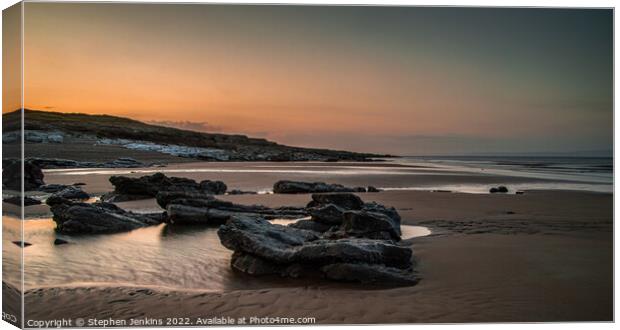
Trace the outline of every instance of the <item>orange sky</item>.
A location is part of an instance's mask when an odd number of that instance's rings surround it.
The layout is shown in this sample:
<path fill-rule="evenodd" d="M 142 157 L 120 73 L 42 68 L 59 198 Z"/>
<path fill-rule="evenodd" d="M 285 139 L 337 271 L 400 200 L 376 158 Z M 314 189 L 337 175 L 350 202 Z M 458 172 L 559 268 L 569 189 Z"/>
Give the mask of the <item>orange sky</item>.
<path fill-rule="evenodd" d="M 449 150 L 470 149 L 476 143 L 492 148 L 541 148 L 540 140 L 549 141 L 547 149 L 567 148 L 565 130 L 580 134 L 578 149 L 604 147 L 610 137 L 611 97 L 607 90 L 608 77 L 568 68 L 593 57 L 587 53 L 570 63 L 557 62 L 557 55 L 565 53 L 564 47 L 541 49 L 535 36 L 543 33 L 535 31 L 521 39 L 510 38 L 514 31 L 505 27 L 505 34 L 484 36 L 485 30 L 464 32 L 457 22 L 441 12 L 423 13 L 422 18 L 437 14 L 436 20 L 419 21 L 417 12 L 402 13 L 396 9 L 377 12 L 370 8 L 277 7 L 180 5 L 63 4 L 27 3 L 25 9 L 25 104 L 28 108 L 67 112 L 104 113 L 130 117 L 141 120 L 206 122 L 223 130 L 267 137 L 283 143 L 382 152 L 413 153 L 423 148 L 430 152 L 441 152 L 445 143 Z M 501 44 L 490 43 L 494 38 L 520 40 L 522 52 L 517 57 Z M 476 13 L 470 18 L 462 12 L 464 27 L 483 18 L 500 24 L 496 14 Z M 3 112 L 20 106 L 5 96 Z M 483 41 L 465 42 L 476 33 Z M 582 80 L 583 87 L 567 81 Z M 527 135 L 535 140 L 518 141 Z M 569 16 L 549 19 L 573 19 Z"/>

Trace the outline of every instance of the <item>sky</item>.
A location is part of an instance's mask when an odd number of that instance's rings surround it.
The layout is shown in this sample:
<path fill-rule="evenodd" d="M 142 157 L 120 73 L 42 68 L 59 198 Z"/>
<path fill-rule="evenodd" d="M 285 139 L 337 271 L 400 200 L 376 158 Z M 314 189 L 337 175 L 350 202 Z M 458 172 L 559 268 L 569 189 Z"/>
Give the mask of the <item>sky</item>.
<path fill-rule="evenodd" d="M 142 121 L 221 133 L 240 133 L 297 146 L 321 147 L 403 155 L 556 152 L 611 150 L 613 141 L 613 14 L 611 10 L 386 7 L 250 6 L 180 4 L 26 3 L 24 11 L 24 103 L 27 108 L 65 112 L 102 113 L 134 118 Z M 20 107 L 5 98 L 3 108 L 4 112 Z"/>

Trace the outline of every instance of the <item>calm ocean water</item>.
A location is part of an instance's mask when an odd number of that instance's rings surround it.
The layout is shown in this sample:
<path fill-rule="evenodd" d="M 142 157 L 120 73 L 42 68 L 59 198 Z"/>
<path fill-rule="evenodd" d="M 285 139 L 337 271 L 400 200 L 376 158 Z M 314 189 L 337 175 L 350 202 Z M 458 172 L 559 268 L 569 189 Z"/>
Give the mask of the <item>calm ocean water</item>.
<path fill-rule="evenodd" d="M 514 156 L 412 156 L 389 160 L 394 162 L 409 165 L 429 167 L 438 170 L 497 175 L 513 177 L 547 180 L 547 182 L 536 182 L 524 184 L 511 184 L 512 190 L 529 189 L 559 189 L 582 190 L 601 192 L 613 192 L 613 158 L 609 157 L 536 157 Z M 433 188 L 475 193 L 488 192 L 488 185 L 452 185 Z"/>

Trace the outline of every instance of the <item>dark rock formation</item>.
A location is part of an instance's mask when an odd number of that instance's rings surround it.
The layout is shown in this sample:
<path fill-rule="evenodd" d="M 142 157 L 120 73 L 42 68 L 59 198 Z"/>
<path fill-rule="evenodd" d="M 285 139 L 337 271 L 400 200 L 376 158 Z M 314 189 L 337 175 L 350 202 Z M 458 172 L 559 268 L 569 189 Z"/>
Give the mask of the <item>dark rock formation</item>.
<path fill-rule="evenodd" d="M 503 186 L 497 186 L 499 187 L 494 187 L 490 188 L 489 192 L 492 193 L 507 193 L 508 191 L 507 187 Z"/>
<path fill-rule="evenodd" d="M 368 186 L 367 188 L 367 192 L 380 192 L 381 190 L 373 186 Z"/>
<path fill-rule="evenodd" d="M 172 177 L 168 177 L 162 173 L 156 173 L 149 176 L 144 176 L 137 178 L 121 176 L 112 176 L 109 180 L 115 187 L 114 192 L 104 195 L 101 199 L 110 202 L 116 202 L 141 199 L 156 197 L 159 192 L 174 192 L 204 194 L 222 194 L 226 192 L 227 188 L 223 182 L 206 180 L 199 182 L 186 178 Z"/>
<path fill-rule="evenodd" d="M 18 161 L 10 161 L 4 162 L 3 160 L 3 169 L 2 178 L 3 186 L 12 190 L 21 190 L 22 178 L 22 162 Z M 24 185 L 24 189 L 27 191 L 36 189 L 44 184 L 43 180 L 44 176 L 40 167 L 29 161 L 23 162 L 24 171 L 23 175 Z"/>
<path fill-rule="evenodd" d="M 228 191 L 227 195 L 236 195 L 253 194 L 257 194 L 257 192 L 251 191 L 245 191 L 237 189 L 235 189 Z"/>
<path fill-rule="evenodd" d="M 259 205 L 242 205 L 216 199 L 211 195 L 199 193 L 189 193 L 178 191 L 174 192 L 160 192 L 156 197 L 158 204 L 167 210 L 167 222 L 172 224 L 205 225 L 218 225 L 226 222 L 232 216 L 246 216 L 263 217 L 267 219 L 276 219 L 280 218 L 289 219 L 294 219 L 303 217 L 307 215 L 306 210 L 302 208 L 290 207 L 270 208 Z"/>
<path fill-rule="evenodd" d="M 51 195 L 48 199 L 51 198 L 58 198 L 70 200 L 84 200 L 90 198 L 89 194 L 85 192 L 81 189 L 78 187 L 72 186 L 68 186 L 63 189 Z"/>
<path fill-rule="evenodd" d="M 333 204 L 329 204 L 325 205 L 320 205 L 314 208 L 310 208 L 309 212 L 312 218 L 310 219 L 313 221 L 325 224 L 332 226 L 342 224 L 343 220 L 344 209 Z"/>
<path fill-rule="evenodd" d="M 232 269 L 254 275 L 276 274 L 289 277 L 297 277 L 319 273 L 331 280 L 398 285 L 413 285 L 418 281 L 413 271 L 412 254 L 411 248 L 395 244 L 400 240 L 400 218 L 395 209 L 374 203 L 365 204 L 355 194 L 315 194 L 309 211 L 313 217 L 309 220 L 303 219 L 287 226 L 273 224 L 259 217 L 232 216 L 217 232 L 223 245 L 234 252 L 231 262 Z"/>
<path fill-rule="evenodd" d="M 4 202 L 15 205 L 20 206 L 21 206 L 21 200 L 20 196 L 11 196 L 3 199 Z M 24 206 L 29 206 L 42 204 L 40 200 L 25 196 L 24 199 Z"/>
<path fill-rule="evenodd" d="M 235 217 L 228 221 L 226 225 L 221 226 L 218 233 L 223 245 L 235 252 L 230 264 L 236 270 L 255 275 L 276 274 L 293 277 L 304 275 L 301 271 L 305 272 L 318 271 L 333 279 L 342 280 L 368 282 L 386 281 L 390 278 L 400 278 L 398 284 L 415 284 L 415 278 L 412 271 L 412 252 L 410 248 L 399 246 L 387 241 L 367 239 L 324 239 L 318 234 L 311 231 L 272 224 L 265 220 L 253 218 Z"/>
<path fill-rule="evenodd" d="M 349 193 L 332 193 L 328 194 L 312 194 L 312 200 L 307 207 L 318 207 L 323 205 L 332 204 L 339 207 L 343 208 L 347 210 L 360 210 L 364 206 L 364 202 L 356 195 Z"/>
<path fill-rule="evenodd" d="M 139 214 L 123 210 L 113 204 L 100 202 L 91 204 L 83 203 L 75 203 L 65 199 L 57 198 L 51 202 L 48 198 L 48 203 L 51 207 L 53 218 L 57 225 L 56 231 L 68 235 L 91 234 L 98 234 L 122 232 L 161 223 L 163 219 L 162 214 Z"/>
<path fill-rule="evenodd" d="M 348 211 L 344 213 L 344 220 L 341 228 L 348 236 L 369 238 L 376 239 L 382 239 L 399 241 L 401 233 L 400 228 L 400 222 L 382 213 L 364 211 Z"/>
<path fill-rule="evenodd" d="M 54 241 L 54 245 L 58 245 L 69 244 L 69 242 L 65 240 L 58 238 L 57 237 Z"/>
<path fill-rule="evenodd" d="M 291 194 L 314 193 L 343 192 L 366 192 L 366 188 L 360 187 L 351 188 L 338 184 L 329 184 L 322 182 L 304 182 L 294 181 L 282 180 L 275 183 L 273 187 L 273 192 L 279 194 Z"/>

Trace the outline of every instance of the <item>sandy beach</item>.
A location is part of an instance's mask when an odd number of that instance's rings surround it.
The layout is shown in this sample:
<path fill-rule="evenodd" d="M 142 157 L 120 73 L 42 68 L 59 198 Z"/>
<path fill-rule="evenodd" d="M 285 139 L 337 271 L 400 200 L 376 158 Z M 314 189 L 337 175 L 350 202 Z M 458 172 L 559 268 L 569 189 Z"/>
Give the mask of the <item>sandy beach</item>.
<path fill-rule="evenodd" d="M 403 242 L 413 249 L 416 269 L 422 280 L 414 287 L 386 288 L 297 279 L 249 279 L 240 274 L 226 274 L 234 284 L 223 290 L 201 289 L 199 284 L 190 288 L 170 284 L 165 286 L 142 283 L 64 283 L 60 285 L 27 285 L 25 295 L 26 319 L 50 320 L 62 317 L 130 320 L 144 318 L 167 318 L 188 317 L 190 322 L 209 317 L 276 317 L 315 318 L 315 323 L 330 324 L 399 323 L 579 321 L 607 321 L 612 319 L 612 249 L 613 243 L 612 194 L 565 190 L 527 191 L 523 194 L 482 194 L 402 190 L 392 190 L 375 193 L 359 193 L 362 199 L 396 207 L 401 216 L 403 225 L 423 226 L 431 230 L 431 235 L 409 239 Z M 542 181 L 513 177 L 431 170 L 386 163 L 340 164 L 310 164 L 316 173 L 286 173 L 281 170 L 299 169 L 300 164 L 204 164 L 205 171 L 184 171 L 198 166 L 187 163 L 156 169 L 78 170 L 46 171 L 46 183 L 84 182 L 86 191 L 96 195 L 113 189 L 106 179 L 112 174 L 139 176 L 151 171 L 164 170 L 170 175 L 224 180 L 234 189 L 261 189 L 269 186 L 277 177 L 311 181 L 321 175 L 328 182 L 363 185 L 396 185 L 435 184 L 454 180 L 466 183 L 506 184 Z M 310 195 L 259 194 L 255 195 L 226 195 L 219 198 L 242 204 L 261 204 L 267 206 L 305 206 Z M 143 212 L 159 209 L 154 199 L 117 203 L 121 208 Z M 49 217 L 47 206 L 26 207 L 27 217 Z M 245 173 L 240 169 L 278 169 L 273 172 Z M 384 174 L 385 170 L 405 171 L 409 174 Z M 337 171 L 348 171 L 352 167 L 363 172 L 342 174 Z M 35 246 L 24 249 L 27 260 L 29 251 Z M 26 262 L 26 279 L 30 271 Z M 140 260 L 124 260 L 129 264 Z M 90 173 L 77 175 L 82 170 Z"/>

